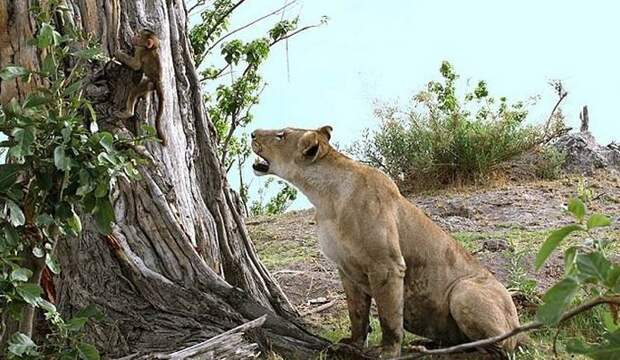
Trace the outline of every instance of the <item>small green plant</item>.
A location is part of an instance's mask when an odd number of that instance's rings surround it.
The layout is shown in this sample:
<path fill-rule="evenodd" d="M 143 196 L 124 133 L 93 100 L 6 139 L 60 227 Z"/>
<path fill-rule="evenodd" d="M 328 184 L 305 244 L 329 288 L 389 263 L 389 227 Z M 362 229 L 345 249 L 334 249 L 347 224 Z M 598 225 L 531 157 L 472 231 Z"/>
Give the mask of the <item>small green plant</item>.
<path fill-rule="evenodd" d="M 553 180 L 557 179 L 561 176 L 563 171 L 562 167 L 566 160 L 566 155 L 553 146 L 547 146 L 542 149 L 540 153 L 540 157 L 535 165 L 536 176 L 541 179 L 548 180 Z"/>
<path fill-rule="evenodd" d="M 69 320 L 63 320 L 54 305 L 43 299 L 39 284 L 44 267 L 57 274 L 61 269 L 54 258 L 54 249 L 58 242 L 81 234 L 83 216 L 93 217 L 101 233 L 110 233 L 115 214 L 109 198 L 110 190 L 117 178 L 140 179 L 136 166 L 142 161 L 127 145 L 130 141 L 117 138 L 114 134 L 98 131 L 96 113 L 84 94 L 85 77 L 93 63 L 103 59 L 95 42 L 85 34 L 72 28 L 70 22 L 64 23 L 61 34 L 54 24 L 54 19 L 64 19 L 66 9 L 53 0 L 49 11 L 34 12 L 37 26 L 36 35 L 31 41 L 42 54 L 40 69 L 29 69 L 16 65 L 9 65 L 0 70 L 0 77 L 3 81 L 20 80 L 46 85 L 34 89 L 21 101 L 15 98 L 0 108 L 0 133 L 7 137 L 0 144 L 0 148 L 6 151 L 6 163 L 0 164 L 0 309 L 2 342 L 8 343 L 6 357 L 10 359 L 64 358 L 98 359 L 99 355 L 94 346 L 83 340 L 79 333 L 87 320 L 101 316 L 94 308 L 87 308 Z M 36 309 L 43 311 L 51 329 L 44 342 L 36 345 L 31 338 Z M 8 333 L 4 331 L 8 322 L 19 322 L 20 332 Z M 130 142 L 142 143 L 139 139 Z"/>
<path fill-rule="evenodd" d="M 582 177 L 581 176 L 578 180 L 576 187 L 577 196 L 583 203 L 588 204 L 594 199 L 595 195 L 595 191 L 588 185 L 587 180 L 586 178 Z"/>
<path fill-rule="evenodd" d="M 527 299 L 528 302 L 535 304 L 539 302 L 537 287 L 537 281 L 530 276 L 524 266 L 526 257 L 530 253 L 529 249 L 510 251 L 509 250 L 505 251 L 506 255 L 508 271 L 508 279 L 507 287 L 509 290 L 516 291 Z"/>
<path fill-rule="evenodd" d="M 579 338 L 574 339 L 566 345 L 567 352 L 580 354 L 596 359 L 614 359 L 620 352 L 620 325 L 617 318 L 617 309 L 620 304 L 620 265 L 615 264 L 608 259 L 607 249 L 609 242 L 597 236 L 597 229 L 610 226 L 611 222 L 607 216 L 596 213 L 586 217 L 586 205 L 578 198 L 573 198 L 568 203 L 567 208 L 576 221 L 551 233 L 539 250 L 535 262 L 536 269 L 540 269 L 554 250 L 572 234 L 583 235 L 582 237 L 574 237 L 564 251 L 565 272 L 564 277 L 546 292 L 543 297 L 543 304 L 539 307 L 536 318 L 543 324 L 555 325 L 580 313 L 600 304 L 609 304 L 609 308 L 600 308 L 604 330 L 596 340 L 588 343 Z M 581 304 L 572 310 L 566 311 L 580 294 L 582 294 Z"/>
<path fill-rule="evenodd" d="M 277 181 L 281 188 L 274 197 L 273 197 L 264 204 L 264 198 L 271 185 L 273 182 L 273 178 L 269 178 L 265 183 L 262 188 L 259 189 L 258 194 L 258 199 L 252 202 L 250 209 L 250 214 L 254 216 L 261 215 L 274 215 L 283 213 L 292 203 L 297 197 L 298 191 L 283 181 Z"/>
<path fill-rule="evenodd" d="M 505 97 L 495 98 L 490 96 L 486 83 L 482 81 L 461 99 L 457 94 L 456 81 L 458 77 L 450 63 L 443 62 L 440 69 L 442 80 L 429 82 L 428 87 L 413 98 L 413 107 L 404 110 L 397 106 L 383 105 L 376 109 L 375 114 L 381 124 L 377 131 L 367 133 L 364 139 L 353 146 L 352 152 L 363 160 L 383 170 L 402 185 L 418 187 L 437 186 L 480 179 L 488 175 L 501 163 L 531 149 L 548 138 L 543 127 L 528 125 L 524 122 L 528 114 L 527 104 L 520 102 L 510 104 Z M 559 128 L 554 125 L 549 128 Z"/>

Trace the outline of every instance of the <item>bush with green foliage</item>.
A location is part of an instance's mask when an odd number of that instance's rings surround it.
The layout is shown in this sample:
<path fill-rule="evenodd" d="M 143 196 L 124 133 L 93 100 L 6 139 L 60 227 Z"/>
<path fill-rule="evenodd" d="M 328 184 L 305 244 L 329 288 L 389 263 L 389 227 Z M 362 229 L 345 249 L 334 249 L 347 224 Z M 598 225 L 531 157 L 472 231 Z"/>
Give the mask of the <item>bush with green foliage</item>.
<path fill-rule="evenodd" d="M 429 82 L 427 88 L 414 96 L 412 108 L 402 109 L 398 106 L 382 105 L 374 112 L 380 121 L 379 130 L 365 134 L 364 139 L 353 146 L 352 152 L 366 162 L 383 170 L 402 185 L 418 187 L 434 187 L 452 183 L 476 180 L 489 174 L 501 163 L 533 148 L 545 139 L 544 129 L 538 126 L 528 125 L 524 122 L 528 114 L 528 107 L 524 102 L 509 103 L 505 97 L 495 98 L 490 96 L 485 81 L 480 81 L 472 92 L 465 94 L 462 98 L 458 96 L 456 86 L 457 76 L 449 62 L 443 62 L 440 69 L 442 80 Z"/>
<path fill-rule="evenodd" d="M 567 318 L 567 310 L 580 295 L 580 305 L 585 311 L 598 304 L 609 304 L 608 308 L 602 308 L 602 321 L 604 330 L 597 342 L 587 344 L 581 339 L 575 339 L 566 345 L 567 352 L 585 355 L 593 359 L 617 359 L 620 352 L 620 325 L 617 311 L 620 304 L 620 264 L 612 262 L 609 258 L 610 254 L 610 241 L 600 237 L 596 230 L 612 225 L 608 216 L 596 213 L 586 217 L 586 206 L 579 198 L 573 198 L 568 203 L 567 208 L 576 221 L 551 233 L 539 250 L 535 262 L 536 269 L 540 269 L 552 253 L 564 241 L 569 243 L 564 250 L 565 273 L 563 278 L 548 290 L 543 297 L 543 304 L 538 308 L 537 319 L 545 325 L 556 325 L 561 332 L 559 323 Z M 572 234 L 581 235 L 568 238 Z"/>
<path fill-rule="evenodd" d="M 548 146 L 541 149 L 541 151 L 535 165 L 535 174 L 539 179 L 550 180 L 558 179 L 563 173 L 563 166 L 566 160 L 566 155 L 553 146 Z"/>
<path fill-rule="evenodd" d="M 265 203 L 264 197 L 274 180 L 273 178 L 269 178 L 258 192 L 258 199 L 253 201 L 248 212 L 253 216 L 262 215 L 274 215 L 282 213 L 288 209 L 292 203 L 297 197 L 298 191 L 293 187 L 282 181 L 276 181 L 281 187 L 274 197 L 270 199 Z"/>
<path fill-rule="evenodd" d="M 36 37 L 31 41 L 43 55 L 40 70 L 26 69 L 17 65 L 11 65 L 0 70 L 0 78 L 5 82 L 19 77 L 24 83 L 35 79 L 45 86 L 34 89 L 21 101 L 15 98 L 0 108 L 0 132 L 7 137 L 0 145 L 6 154 L 6 163 L 0 165 L 0 305 L 3 329 L 8 322 L 17 321 L 20 329 L 32 328 L 35 308 L 42 309 L 52 331 L 45 337 L 45 343 L 35 344 L 28 333 L 3 334 L 10 337 L 6 357 L 23 359 L 38 358 L 67 358 L 98 359 L 99 355 L 94 346 L 83 340 L 79 333 L 88 319 L 101 316 L 94 308 L 87 308 L 65 322 L 54 305 L 43 299 L 39 282 L 44 266 L 54 273 L 61 271 L 54 258 L 54 248 L 59 241 L 68 241 L 82 232 L 82 219 L 86 216 L 94 218 L 101 233 L 111 233 L 111 223 L 116 219 L 108 193 L 118 176 L 131 180 L 140 178 L 137 168 L 141 161 L 128 144 L 140 144 L 141 140 L 120 139 L 111 133 L 98 130 L 96 114 L 83 92 L 85 77 L 94 62 L 104 59 L 94 41 L 85 34 L 72 28 L 70 22 L 65 22 L 61 34 L 54 25 L 53 19 L 63 19 L 65 10 L 52 1 L 52 10 L 35 13 L 37 24 Z"/>

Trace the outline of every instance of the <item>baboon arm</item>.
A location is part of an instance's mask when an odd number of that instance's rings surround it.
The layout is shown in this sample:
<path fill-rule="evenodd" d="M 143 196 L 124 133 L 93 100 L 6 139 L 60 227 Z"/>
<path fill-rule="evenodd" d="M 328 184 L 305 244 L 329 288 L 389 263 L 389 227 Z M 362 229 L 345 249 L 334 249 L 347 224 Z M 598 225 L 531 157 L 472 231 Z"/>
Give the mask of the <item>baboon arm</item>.
<path fill-rule="evenodd" d="M 126 65 L 135 71 L 140 70 L 142 66 L 140 59 L 141 57 L 139 51 L 140 50 L 136 50 L 136 54 L 133 57 L 120 51 L 116 52 L 115 56 L 118 60 Z"/>

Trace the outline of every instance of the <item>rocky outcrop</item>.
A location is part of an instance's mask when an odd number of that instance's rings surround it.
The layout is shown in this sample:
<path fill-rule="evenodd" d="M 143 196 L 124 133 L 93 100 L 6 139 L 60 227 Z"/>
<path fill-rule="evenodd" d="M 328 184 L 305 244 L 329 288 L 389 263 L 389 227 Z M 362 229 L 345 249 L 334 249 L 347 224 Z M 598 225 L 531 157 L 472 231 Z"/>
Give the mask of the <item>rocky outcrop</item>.
<path fill-rule="evenodd" d="M 595 169 L 606 168 L 620 170 L 620 145 L 614 142 L 606 146 L 599 145 L 590 132 L 580 132 L 567 134 L 557 139 L 552 145 L 566 155 L 566 161 L 563 168 L 570 172 L 576 172 L 588 174 L 592 174 Z"/>

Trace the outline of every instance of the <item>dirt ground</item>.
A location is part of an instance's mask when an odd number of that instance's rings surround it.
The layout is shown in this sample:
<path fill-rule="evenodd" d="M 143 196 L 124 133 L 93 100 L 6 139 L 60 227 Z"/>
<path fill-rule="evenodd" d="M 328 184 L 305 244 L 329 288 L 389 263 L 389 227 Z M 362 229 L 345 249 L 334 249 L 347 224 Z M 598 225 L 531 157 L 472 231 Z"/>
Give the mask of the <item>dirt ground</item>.
<path fill-rule="evenodd" d="M 588 213 L 600 212 L 612 218 L 613 226 L 597 235 L 612 242 L 612 248 L 618 255 L 620 246 L 620 177 L 616 174 L 600 173 L 588 178 L 574 176 L 551 182 L 533 182 L 522 184 L 507 184 L 480 189 L 474 187 L 414 195 L 407 197 L 480 259 L 511 291 L 522 316 L 526 318 L 534 312 L 536 299 L 563 274 L 563 259 L 560 252 L 556 252 L 540 272 L 535 272 L 532 267 L 533 260 L 540 245 L 551 230 L 571 222 L 572 218 L 564 210 L 567 199 L 578 194 L 587 199 Z M 246 223 L 262 260 L 278 281 L 289 298 L 308 322 L 320 334 L 333 340 L 348 333 L 348 324 L 345 300 L 336 269 L 319 251 L 313 217 L 314 209 L 290 212 L 277 216 L 264 216 L 247 219 Z M 375 319 L 370 343 L 380 338 L 380 331 Z"/>

